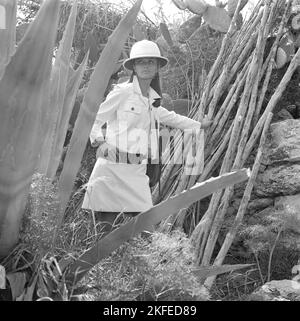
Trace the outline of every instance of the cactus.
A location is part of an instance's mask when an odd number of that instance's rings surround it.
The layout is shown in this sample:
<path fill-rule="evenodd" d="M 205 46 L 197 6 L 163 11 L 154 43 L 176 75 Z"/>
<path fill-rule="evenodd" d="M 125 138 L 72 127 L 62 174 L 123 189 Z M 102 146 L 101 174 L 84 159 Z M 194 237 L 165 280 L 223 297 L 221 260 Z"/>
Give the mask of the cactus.
<path fill-rule="evenodd" d="M 225 34 L 228 30 L 231 22 L 231 19 L 225 9 L 217 7 L 212 7 L 211 5 L 203 14 L 203 18 L 209 25 L 212 28 Z"/>

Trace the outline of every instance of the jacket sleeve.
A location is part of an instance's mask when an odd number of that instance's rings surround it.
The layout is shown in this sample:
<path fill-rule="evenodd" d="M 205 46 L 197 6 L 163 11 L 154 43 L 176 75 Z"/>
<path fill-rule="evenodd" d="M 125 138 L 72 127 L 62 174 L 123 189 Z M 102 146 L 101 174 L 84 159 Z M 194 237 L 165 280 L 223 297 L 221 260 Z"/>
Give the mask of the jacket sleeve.
<path fill-rule="evenodd" d="M 94 124 L 93 125 L 90 135 L 90 139 L 92 146 L 98 146 L 97 141 L 100 141 L 104 139 L 102 131 L 102 126 L 108 121 L 113 119 L 115 115 L 115 113 L 119 106 L 121 101 L 122 94 L 122 90 L 118 89 L 120 88 L 116 88 L 110 92 L 107 96 L 105 100 L 99 107 Z"/>
<path fill-rule="evenodd" d="M 189 129 L 200 129 L 201 125 L 201 122 L 199 122 L 188 117 L 183 116 L 178 114 L 173 111 L 169 111 L 163 107 L 162 108 L 161 106 L 157 108 L 157 112 L 159 119 L 161 123 L 171 127 L 177 128 L 182 130 Z"/>

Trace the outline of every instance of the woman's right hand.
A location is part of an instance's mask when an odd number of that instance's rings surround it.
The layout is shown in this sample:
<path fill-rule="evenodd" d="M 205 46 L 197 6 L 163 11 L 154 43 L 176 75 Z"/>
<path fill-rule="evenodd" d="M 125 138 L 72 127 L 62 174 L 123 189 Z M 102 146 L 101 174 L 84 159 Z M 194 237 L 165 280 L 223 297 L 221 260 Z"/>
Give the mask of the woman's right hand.
<path fill-rule="evenodd" d="M 202 129 L 206 129 L 212 125 L 213 121 L 205 119 L 203 121 L 202 119 L 201 126 L 200 128 Z"/>

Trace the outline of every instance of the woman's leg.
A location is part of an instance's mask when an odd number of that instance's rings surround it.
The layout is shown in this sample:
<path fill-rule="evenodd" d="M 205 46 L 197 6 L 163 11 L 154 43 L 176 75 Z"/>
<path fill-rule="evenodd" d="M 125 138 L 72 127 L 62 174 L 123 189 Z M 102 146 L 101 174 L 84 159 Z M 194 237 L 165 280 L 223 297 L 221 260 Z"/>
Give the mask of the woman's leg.
<path fill-rule="evenodd" d="M 100 223 L 101 225 L 101 232 L 105 233 L 106 234 L 112 231 L 114 224 L 114 223 L 116 219 L 119 214 L 118 212 L 112 212 L 96 211 L 95 213 L 95 217 L 96 223 Z"/>
<path fill-rule="evenodd" d="M 121 223 L 124 221 L 124 218 L 132 218 L 141 213 L 139 212 L 125 212 L 121 214 L 118 212 L 112 212 L 96 211 L 95 213 L 95 217 L 96 223 L 100 223 L 101 225 L 101 233 L 104 233 L 102 237 L 106 235 L 112 231 L 114 229 Z M 116 218 L 120 215 L 120 220 Z"/>

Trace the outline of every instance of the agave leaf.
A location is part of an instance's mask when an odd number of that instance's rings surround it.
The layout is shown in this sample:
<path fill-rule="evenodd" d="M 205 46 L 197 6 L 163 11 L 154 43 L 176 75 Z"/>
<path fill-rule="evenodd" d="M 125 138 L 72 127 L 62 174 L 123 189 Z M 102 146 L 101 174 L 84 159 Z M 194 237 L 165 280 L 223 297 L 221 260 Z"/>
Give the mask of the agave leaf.
<path fill-rule="evenodd" d="M 133 35 L 136 40 L 136 41 L 140 41 L 141 40 L 146 39 L 146 35 L 142 30 L 142 28 L 137 24 L 136 23 L 133 27 Z"/>
<path fill-rule="evenodd" d="M 59 164 L 63 150 L 64 143 L 68 128 L 69 121 L 76 98 L 76 95 L 80 85 L 87 65 L 89 53 L 87 52 L 82 62 L 79 67 L 75 71 L 70 67 L 68 78 L 68 82 L 66 90 L 65 97 L 62 110 L 62 115 L 58 129 L 57 136 L 56 134 L 55 151 L 52 157 L 52 163 L 51 161 L 52 172 L 55 174 Z"/>
<path fill-rule="evenodd" d="M 59 187 L 61 199 L 61 214 L 60 223 L 61 223 L 64 211 L 72 191 L 74 181 L 78 172 L 87 141 L 95 119 L 99 106 L 102 101 L 110 78 L 122 51 L 125 42 L 128 37 L 142 4 L 142 0 L 138 0 L 127 13 L 110 36 L 107 44 L 102 52 L 100 57 L 91 76 L 90 82 L 82 103 L 74 128 L 69 147 L 66 156 L 63 169 L 59 181 Z"/>
<path fill-rule="evenodd" d="M 231 20 L 226 10 L 222 8 L 210 6 L 203 14 L 203 19 L 208 23 L 210 27 L 218 31 L 225 33 L 227 32 L 230 26 Z"/>
<path fill-rule="evenodd" d="M 25 288 L 24 294 L 22 298 L 22 301 L 33 301 L 33 296 L 36 285 L 37 283 L 38 275 L 37 273 L 33 280 L 31 284 Z"/>
<path fill-rule="evenodd" d="M 1 8 L 0 20 L 1 22 L 1 17 L 4 17 L 4 23 L 0 27 L 0 80 L 3 74 L 5 66 L 9 61 L 11 56 L 14 54 L 15 50 L 16 28 L 16 20 L 17 4 L 17 0 L 12 0 L 8 1 L 4 0 L 0 0 L 0 10 Z"/>
<path fill-rule="evenodd" d="M 6 68 L 0 83 L 0 106 L 1 110 L 0 125 L 0 249 L 0 255 L 6 255 L 18 240 L 19 228 L 26 202 L 32 176 L 36 168 L 42 141 L 44 136 L 43 119 L 46 115 L 44 97 L 48 87 L 52 62 L 52 56 L 55 40 L 60 0 L 45 0 L 37 15 L 19 45 Z"/>
<path fill-rule="evenodd" d="M 210 277 L 210 276 L 214 276 L 225 273 L 234 271 L 240 269 L 247 268 L 253 265 L 254 264 L 233 264 L 235 265 L 231 265 L 213 266 L 215 265 L 209 266 L 202 266 L 198 269 L 192 271 L 192 273 L 199 277 L 204 279 Z"/>
<path fill-rule="evenodd" d="M 51 83 L 51 96 L 49 109 L 51 112 L 48 119 L 49 125 L 46 139 L 43 147 L 40 168 L 42 173 L 44 173 L 50 178 L 54 178 L 61 157 L 56 157 L 56 145 L 59 138 L 58 135 L 61 134 L 60 129 L 60 125 L 63 112 L 63 107 L 65 96 L 68 78 L 72 45 L 76 21 L 77 5 L 77 0 L 73 4 L 71 12 L 58 50 L 53 69 Z"/>
<path fill-rule="evenodd" d="M 92 65 L 94 65 L 97 61 L 98 53 L 99 49 L 97 44 L 97 40 L 94 35 L 93 32 L 93 30 L 91 30 L 87 35 L 84 44 L 84 48 L 85 52 L 88 52 L 89 50 L 89 60 L 90 60 Z"/>
<path fill-rule="evenodd" d="M 160 23 L 160 29 L 163 36 L 170 48 L 171 47 L 174 45 L 174 44 L 168 28 L 166 24 L 164 23 Z"/>
<path fill-rule="evenodd" d="M 127 223 L 123 225 L 98 241 L 94 247 L 88 250 L 69 266 L 67 278 L 71 282 L 75 281 L 75 284 L 82 278 L 84 274 L 102 259 L 108 256 L 122 244 L 144 230 L 152 230 L 154 225 L 173 214 L 178 212 L 181 208 L 187 208 L 193 203 L 215 192 L 219 189 L 247 180 L 250 174 L 248 170 L 243 169 L 235 172 L 225 174 L 216 178 L 212 178 L 204 182 L 198 183 L 188 190 L 181 193 L 162 202 L 146 211 L 141 213 Z"/>
<path fill-rule="evenodd" d="M 6 276 L 7 279 L 10 285 L 12 296 L 13 300 L 15 300 L 23 294 L 25 287 L 26 281 L 26 274 L 23 272 L 18 272 L 16 273 L 8 273 Z"/>

